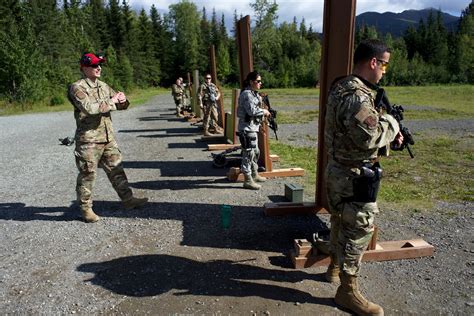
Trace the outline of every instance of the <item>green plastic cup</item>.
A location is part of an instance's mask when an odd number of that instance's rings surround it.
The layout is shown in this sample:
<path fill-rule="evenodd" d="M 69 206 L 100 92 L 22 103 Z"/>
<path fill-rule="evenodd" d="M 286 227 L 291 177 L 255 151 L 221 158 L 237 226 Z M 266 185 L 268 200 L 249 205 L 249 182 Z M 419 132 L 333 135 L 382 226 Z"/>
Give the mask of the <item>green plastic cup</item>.
<path fill-rule="evenodd" d="M 222 226 L 224 229 L 228 229 L 230 227 L 231 221 L 231 206 L 227 205 L 222 205 L 221 208 L 221 220 Z"/>

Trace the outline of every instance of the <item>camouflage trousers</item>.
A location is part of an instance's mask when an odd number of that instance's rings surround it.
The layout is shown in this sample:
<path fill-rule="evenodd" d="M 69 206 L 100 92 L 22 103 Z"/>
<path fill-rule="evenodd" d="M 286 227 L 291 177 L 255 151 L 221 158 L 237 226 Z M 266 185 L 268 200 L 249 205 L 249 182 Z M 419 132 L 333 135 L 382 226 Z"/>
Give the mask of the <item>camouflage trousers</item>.
<path fill-rule="evenodd" d="M 76 142 L 75 155 L 76 163 L 79 173 L 77 177 L 76 191 L 77 195 L 77 199 L 81 209 L 92 208 L 92 193 L 95 182 L 98 166 L 104 170 L 113 187 L 118 194 L 121 200 L 126 200 L 132 198 L 132 193 L 126 175 L 122 166 L 122 157 L 116 141 L 105 143 L 84 143 Z"/>
<path fill-rule="evenodd" d="M 248 132 L 247 135 L 255 138 L 253 145 L 247 147 L 255 147 L 253 148 L 242 148 L 242 159 L 240 168 L 242 173 L 248 175 L 258 170 L 258 160 L 260 155 L 260 151 L 258 145 L 258 134 L 255 132 Z"/>
<path fill-rule="evenodd" d="M 215 126 L 214 127 L 218 125 L 218 114 L 216 106 L 214 103 L 205 101 L 207 102 L 203 102 L 203 127 L 206 131 L 209 127 L 210 120 L 212 119 L 212 126 Z"/>
<path fill-rule="evenodd" d="M 366 250 L 374 231 L 374 220 L 375 216 L 379 211 L 376 202 L 355 202 L 345 200 L 353 195 L 353 186 L 352 181 L 354 177 L 349 168 L 341 166 L 334 162 L 329 162 L 326 169 L 327 194 L 329 207 L 331 227 L 330 240 L 330 248 L 331 254 L 337 258 L 340 269 L 350 275 L 356 276 L 359 274 L 363 252 Z"/>
<path fill-rule="evenodd" d="M 176 107 L 176 115 L 178 115 L 182 112 L 184 105 L 184 97 L 180 96 L 181 97 L 175 97 L 174 100 Z"/>

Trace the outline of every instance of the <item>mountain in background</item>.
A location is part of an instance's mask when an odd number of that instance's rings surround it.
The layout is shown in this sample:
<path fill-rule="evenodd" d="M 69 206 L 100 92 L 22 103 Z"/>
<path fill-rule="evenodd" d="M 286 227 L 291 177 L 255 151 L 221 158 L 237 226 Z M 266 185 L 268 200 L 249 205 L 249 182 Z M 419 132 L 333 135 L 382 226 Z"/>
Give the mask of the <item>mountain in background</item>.
<path fill-rule="evenodd" d="M 421 18 L 426 23 L 427 20 L 430 13 L 432 13 L 434 18 L 436 19 L 439 10 L 431 8 L 427 9 L 419 10 L 406 10 L 400 13 L 385 12 L 385 13 L 368 12 L 360 14 L 356 18 L 356 27 L 358 28 L 364 25 L 367 26 L 374 26 L 378 32 L 384 34 L 391 33 L 393 37 L 398 37 L 403 36 L 404 32 L 410 26 L 417 28 Z M 446 13 L 440 12 L 445 26 L 448 32 L 456 31 L 458 23 L 460 18 Z"/>

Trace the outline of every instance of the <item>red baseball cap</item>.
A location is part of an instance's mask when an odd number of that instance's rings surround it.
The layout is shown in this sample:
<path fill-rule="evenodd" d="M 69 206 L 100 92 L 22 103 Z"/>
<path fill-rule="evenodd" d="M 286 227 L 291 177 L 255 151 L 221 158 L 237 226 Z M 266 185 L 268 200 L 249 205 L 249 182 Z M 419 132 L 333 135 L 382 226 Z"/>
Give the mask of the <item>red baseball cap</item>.
<path fill-rule="evenodd" d="M 95 54 L 91 53 L 84 53 L 80 60 L 80 65 L 83 66 L 88 67 L 100 64 L 105 62 L 105 60 L 102 56 L 98 57 Z"/>

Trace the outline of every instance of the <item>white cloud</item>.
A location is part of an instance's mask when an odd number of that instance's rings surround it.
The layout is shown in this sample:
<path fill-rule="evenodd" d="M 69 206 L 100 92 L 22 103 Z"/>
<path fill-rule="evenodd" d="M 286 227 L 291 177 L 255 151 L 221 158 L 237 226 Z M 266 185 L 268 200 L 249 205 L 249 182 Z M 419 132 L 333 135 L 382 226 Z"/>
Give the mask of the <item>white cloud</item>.
<path fill-rule="evenodd" d="M 417 9 L 431 8 L 440 9 L 444 12 L 459 16 L 464 9 L 468 6 L 471 0 L 370 0 L 358 0 L 356 4 L 356 14 L 370 11 L 375 12 L 393 12 L 398 13 L 410 9 Z M 313 25 L 313 29 L 317 31 L 321 31 L 322 27 L 324 0 L 277 0 L 279 21 L 280 23 L 286 21 L 291 22 L 295 16 L 299 23 L 304 17 L 306 26 Z M 239 0 L 223 0 L 219 1 L 207 0 L 197 0 L 192 2 L 196 4 L 198 11 L 205 7 L 209 18 L 214 7 L 219 18 L 224 14 L 227 26 L 230 29 L 235 10 L 239 16 L 252 15 L 253 13 L 249 5 L 253 1 Z M 162 13 L 168 12 L 169 5 L 177 3 L 180 1 L 134 0 L 129 0 L 129 4 L 137 11 L 143 7 L 148 12 L 152 4 Z"/>

